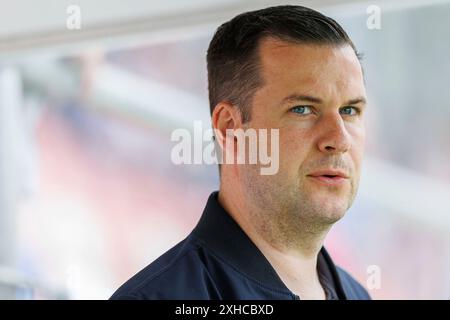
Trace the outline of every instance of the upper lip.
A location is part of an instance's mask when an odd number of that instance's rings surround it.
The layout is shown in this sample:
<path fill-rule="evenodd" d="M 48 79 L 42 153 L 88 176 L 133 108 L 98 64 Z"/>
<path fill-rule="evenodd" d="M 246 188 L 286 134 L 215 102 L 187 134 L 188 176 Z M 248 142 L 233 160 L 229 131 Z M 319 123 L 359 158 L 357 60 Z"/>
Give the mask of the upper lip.
<path fill-rule="evenodd" d="M 316 177 L 320 176 L 329 175 L 334 176 L 338 176 L 344 178 L 348 178 L 348 175 L 344 172 L 339 170 L 331 169 L 325 169 L 323 170 L 319 170 L 314 172 L 310 174 L 307 175 L 310 176 Z"/>

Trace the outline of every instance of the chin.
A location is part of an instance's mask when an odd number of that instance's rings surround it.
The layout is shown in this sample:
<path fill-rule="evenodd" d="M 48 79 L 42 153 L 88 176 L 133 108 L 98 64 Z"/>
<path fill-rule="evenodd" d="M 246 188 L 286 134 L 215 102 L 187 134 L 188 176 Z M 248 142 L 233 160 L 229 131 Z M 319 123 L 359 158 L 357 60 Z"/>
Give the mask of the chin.
<path fill-rule="evenodd" d="M 339 221 L 340 220 L 345 216 L 345 212 L 343 213 L 333 213 L 325 216 L 324 219 L 330 223 L 331 224 L 333 224 Z"/>
<path fill-rule="evenodd" d="M 325 221 L 329 223 L 334 223 L 338 221 L 344 217 L 347 210 L 347 203 L 344 201 L 338 203 L 329 201 L 330 202 L 325 202 L 320 204 L 318 210 L 320 213 L 321 218 Z"/>

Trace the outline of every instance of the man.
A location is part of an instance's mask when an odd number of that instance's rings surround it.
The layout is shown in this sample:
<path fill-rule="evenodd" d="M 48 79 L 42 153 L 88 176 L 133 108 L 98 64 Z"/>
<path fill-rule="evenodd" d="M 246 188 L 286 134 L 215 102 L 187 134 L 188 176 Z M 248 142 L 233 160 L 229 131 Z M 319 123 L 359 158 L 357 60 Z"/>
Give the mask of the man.
<path fill-rule="evenodd" d="M 220 191 L 211 194 L 199 223 L 189 236 L 128 281 L 113 295 L 111 299 L 370 299 L 366 290 L 343 270 L 335 266 L 322 244 L 333 223 L 342 218 L 353 202 L 358 188 L 365 135 L 363 119 L 366 97 L 362 71 L 355 47 L 343 29 L 333 20 L 313 10 L 299 6 L 279 6 L 241 14 L 219 27 L 210 44 L 207 55 L 209 91 L 212 121 L 217 141 L 225 154 L 236 150 L 236 145 L 226 143 L 226 131 L 241 129 L 279 129 L 279 171 L 271 176 L 260 174 L 261 164 L 222 164 L 220 168 Z"/>

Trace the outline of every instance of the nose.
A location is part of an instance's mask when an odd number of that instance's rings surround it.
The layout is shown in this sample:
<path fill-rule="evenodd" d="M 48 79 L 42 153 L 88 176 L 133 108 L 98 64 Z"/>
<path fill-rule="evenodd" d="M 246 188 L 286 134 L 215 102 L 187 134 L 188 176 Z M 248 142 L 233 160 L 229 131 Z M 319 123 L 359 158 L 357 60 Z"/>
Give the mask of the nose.
<path fill-rule="evenodd" d="M 346 129 L 344 121 L 341 115 L 328 116 L 327 120 L 326 118 L 322 119 L 321 128 L 321 135 L 318 141 L 318 147 L 321 152 L 328 154 L 338 154 L 347 152 L 350 148 L 351 142 L 349 134 Z"/>

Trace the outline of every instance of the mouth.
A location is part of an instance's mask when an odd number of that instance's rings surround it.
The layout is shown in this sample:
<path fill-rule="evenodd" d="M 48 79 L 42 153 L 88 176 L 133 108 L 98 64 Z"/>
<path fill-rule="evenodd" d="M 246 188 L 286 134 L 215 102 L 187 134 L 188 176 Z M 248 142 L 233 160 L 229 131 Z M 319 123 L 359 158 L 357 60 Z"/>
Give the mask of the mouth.
<path fill-rule="evenodd" d="M 331 170 L 322 170 L 324 171 L 319 171 L 306 176 L 312 179 L 312 180 L 328 186 L 341 185 L 345 183 L 348 179 L 348 175 L 343 172 Z"/>

